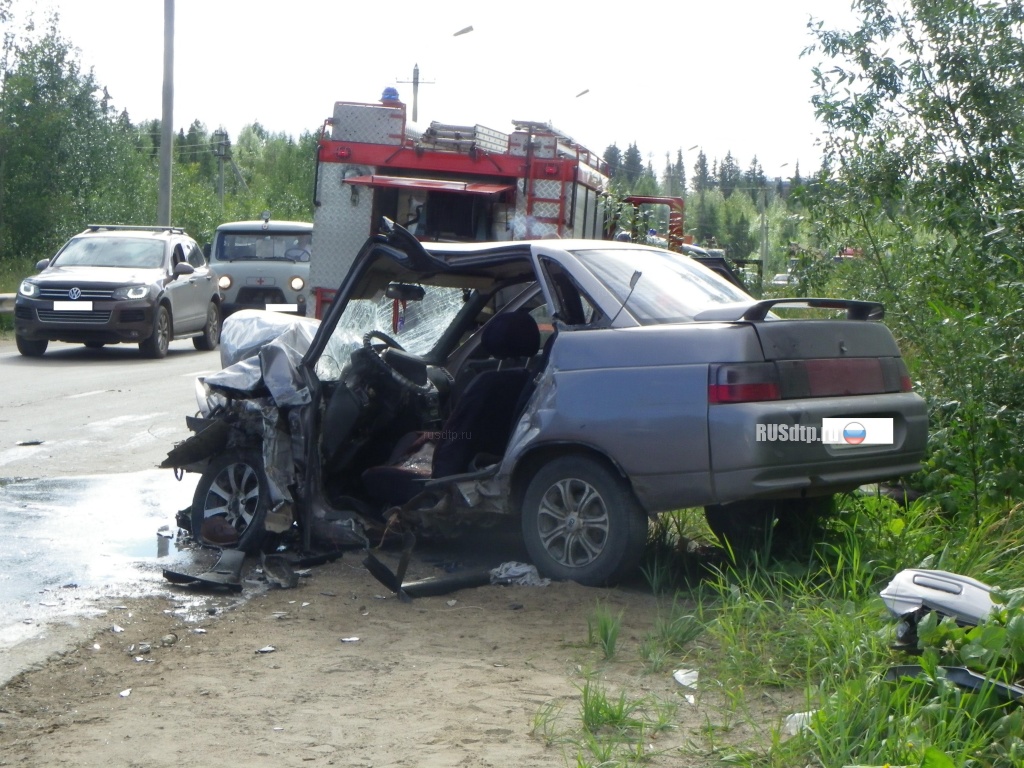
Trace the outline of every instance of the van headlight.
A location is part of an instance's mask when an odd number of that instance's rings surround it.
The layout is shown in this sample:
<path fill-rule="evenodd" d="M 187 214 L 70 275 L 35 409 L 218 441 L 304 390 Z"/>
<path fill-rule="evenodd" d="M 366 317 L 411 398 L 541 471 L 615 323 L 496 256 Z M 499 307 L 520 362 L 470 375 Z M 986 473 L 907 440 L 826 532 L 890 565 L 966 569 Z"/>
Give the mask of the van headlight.
<path fill-rule="evenodd" d="M 226 290 L 230 288 L 232 284 L 232 278 L 228 275 L 224 274 L 219 277 L 218 282 L 218 287 L 222 290 Z"/>
<path fill-rule="evenodd" d="M 297 292 L 302 290 L 305 284 L 304 280 L 300 276 L 296 276 L 291 279 L 289 284 L 292 290 Z"/>

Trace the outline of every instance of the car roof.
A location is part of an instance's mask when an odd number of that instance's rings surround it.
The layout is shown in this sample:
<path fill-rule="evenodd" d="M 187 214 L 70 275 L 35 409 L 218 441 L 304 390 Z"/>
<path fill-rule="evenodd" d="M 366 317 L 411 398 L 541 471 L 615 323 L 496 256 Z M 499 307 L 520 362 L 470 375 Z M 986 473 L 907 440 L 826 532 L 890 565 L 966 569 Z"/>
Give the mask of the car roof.
<path fill-rule="evenodd" d="M 552 238 L 547 239 L 489 242 L 461 242 L 455 243 L 423 242 L 423 247 L 429 253 L 455 263 L 462 257 L 474 257 L 489 256 L 497 258 L 504 256 L 511 258 L 522 258 L 529 255 L 535 248 L 568 252 L 587 250 L 637 250 L 664 251 L 664 248 L 656 248 L 636 243 L 588 239 L 563 239 Z"/>
<path fill-rule="evenodd" d="M 225 223 L 218 226 L 216 231 L 220 232 L 264 230 L 272 232 L 277 231 L 290 231 L 312 232 L 314 224 L 307 222 L 280 220 L 273 220 L 266 222 L 262 220 L 254 220 L 252 221 L 242 221 Z"/>
<path fill-rule="evenodd" d="M 89 225 L 86 229 L 74 236 L 76 238 L 88 237 L 123 238 L 146 239 L 168 239 L 175 236 L 188 238 L 190 236 L 180 227 L 157 227 L 118 225 Z"/>

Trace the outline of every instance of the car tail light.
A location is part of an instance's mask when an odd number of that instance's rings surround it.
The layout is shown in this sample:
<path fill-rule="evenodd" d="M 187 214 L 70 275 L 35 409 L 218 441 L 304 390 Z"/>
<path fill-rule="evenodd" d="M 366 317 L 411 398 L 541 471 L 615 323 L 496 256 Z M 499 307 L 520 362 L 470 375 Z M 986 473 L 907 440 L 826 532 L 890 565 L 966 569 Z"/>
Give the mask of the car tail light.
<path fill-rule="evenodd" d="M 775 400 L 782 398 L 778 372 L 775 363 L 754 363 L 752 364 L 731 364 L 712 366 L 710 373 L 708 398 L 710 403 L 736 403 Z"/>
<path fill-rule="evenodd" d="M 732 403 L 805 398 L 850 396 L 911 391 L 911 380 L 906 367 L 901 358 L 829 358 L 740 364 L 713 365 L 709 373 L 709 403 Z"/>

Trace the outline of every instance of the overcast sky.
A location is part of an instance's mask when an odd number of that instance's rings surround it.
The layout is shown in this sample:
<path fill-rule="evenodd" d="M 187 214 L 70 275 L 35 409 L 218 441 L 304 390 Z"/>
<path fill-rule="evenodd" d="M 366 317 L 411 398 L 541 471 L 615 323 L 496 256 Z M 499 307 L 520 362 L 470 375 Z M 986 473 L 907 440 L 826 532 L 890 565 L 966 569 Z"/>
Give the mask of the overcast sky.
<path fill-rule="evenodd" d="M 175 0 L 174 127 L 186 129 L 197 118 L 211 131 L 222 126 L 235 138 L 242 126 L 258 120 L 267 130 L 295 135 L 318 129 L 338 101 L 377 101 L 386 86 L 395 86 L 411 108 L 413 65 L 420 65 L 419 128 L 435 121 L 511 131 L 513 120 L 547 121 L 599 154 L 613 142 L 623 151 L 634 141 L 660 174 L 668 154 L 682 149 L 689 176 L 700 146 L 711 161 L 730 152 L 744 170 L 756 154 L 767 176 L 791 175 L 797 160 L 803 175 L 817 168 L 819 131 L 811 108 L 813 58 L 799 56 L 812 41 L 807 25 L 812 16 L 832 28 L 850 25 L 850 0 L 664 0 L 611 4 L 564 0 L 533 3 L 324 0 Z M 80 61 L 108 90 L 116 110 L 127 109 L 133 122 L 161 117 L 164 0 L 13 0 L 19 22 L 32 10 L 58 9 L 62 33 L 80 50 Z M 453 34 L 472 25 L 472 33 Z"/>

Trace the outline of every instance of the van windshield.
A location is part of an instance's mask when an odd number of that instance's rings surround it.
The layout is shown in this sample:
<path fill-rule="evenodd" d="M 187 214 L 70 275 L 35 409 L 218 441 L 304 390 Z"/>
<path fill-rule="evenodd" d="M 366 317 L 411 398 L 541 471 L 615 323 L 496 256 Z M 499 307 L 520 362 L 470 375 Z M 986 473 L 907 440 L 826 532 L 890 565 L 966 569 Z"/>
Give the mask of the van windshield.
<path fill-rule="evenodd" d="M 244 260 L 285 260 L 295 262 L 309 262 L 312 237 L 310 232 L 268 232 L 257 230 L 252 232 L 221 232 L 217 234 L 217 246 L 214 251 L 214 260 L 220 262 L 228 262 Z"/>

